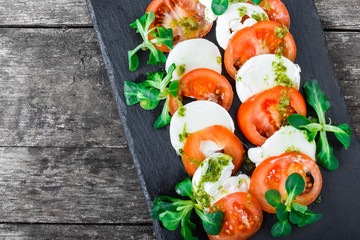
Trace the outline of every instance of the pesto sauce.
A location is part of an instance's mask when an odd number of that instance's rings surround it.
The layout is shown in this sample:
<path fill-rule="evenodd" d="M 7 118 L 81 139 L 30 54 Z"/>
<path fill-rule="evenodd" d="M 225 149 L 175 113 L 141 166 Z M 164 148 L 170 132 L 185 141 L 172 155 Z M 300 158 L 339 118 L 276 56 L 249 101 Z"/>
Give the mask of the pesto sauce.
<path fill-rule="evenodd" d="M 299 153 L 300 152 L 299 149 L 292 145 L 293 146 L 288 147 L 285 152 L 288 153 L 288 152 L 292 152 Z"/>
<path fill-rule="evenodd" d="M 273 61 L 272 64 L 273 70 L 275 74 L 275 79 L 274 79 L 277 84 L 286 87 L 292 87 L 293 85 L 293 83 L 291 79 L 286 75 L 287 68 L 283 63 L 280 56 L 277 55 L 277 58 L 279 58 L 279 61 Z"/>
<path fill-rule="evenodd" d="M 248 1 L 246 0 L 229 0 L 229 2 L 230 4 L 235 3 L 244 3 Z"/>
<path fill-rule="evenodd" d="M 182 76 L 184 73 L 186 69 L 186 65 L 184 64 L 180 65 L 177 65 L 176 67 L 176 71 L 178 75 L 178 76 Z"/>
<path fill-rule="evenodd" d="M 197 30 L 199 27 L 198 20 L 197 22 L 196 16 L 192 16 L 191 18 L 187 17 L 184 17 L 180 20 L 182 21 L 178 21 L 178 25 L 181 25 L 179 26 L 183 27 L 185 33 L 189 33 L 190 31 Z"/>
<path fill-rule="evenodd" d="M 222 63 L 222 59 L 219 55 L 216 59 L 217 62 L 220 66 Z"/>
<path fill-rule="evenodd" d="M 240 81 L 242 81 L 242 77 L 240 76 L 239 75 L 236 79 L 236 81 L 242 82 Z"/>
<path fill-rule="evenodd" d="M 287 123 L 287 119 L 288 109 L 290 105 L 290 97 L 286 90 L 284 88 L 281 92 L 281 95 L 279 99 L 278 98 L 278 103 L 276 106 L 277 109 L 280 115 L 280 117 L 282 120 L 282 125 L 286 125 Z"/>
<path fill-rule="evenodd" d="M 258 14 L 252 14 L 251 17 L 252 18 L 258 22 L 261 21 L 265 20 L 269 20 L 268 16 L 266 14 L 262 13 L 261 16 L 258 12 Z"/>
<path fill-rule="evenodd" d="M 201 176 L 200 182 L 198 183 L 196 192 L 194 192 L 194 196 L 197 201 L 201 203 L 203 207 L 209 208 L 212 198 L 204 189 L 204 183 L 208 183 L 206 182 L 213 183 L 217 181 L 218 181 L 221 176 L 221 173 L 224 167 L 228 166 L 230 162 L 232 159 L 232 157 L 228 155 L 222 154 L 222 156 L 214 158 L 210 158 L 206 161 L 208 161 L 208 165 L 205 174 Z M 202 161 L 201 166 L 203 163 Z"/>
<path fill-rule="evenodd" d="M 239 15 L 241 18 L 245 16 L 247 13 L 247 8 L 245 7 L 240 7 L 242 8 L 238 8 L 239 14 Z"/>
<path fill-rule="evenodd" d="M 178 108 L 178 115 L 181 117 L 185 117 L 186 108 L 182 106 Z"/>
<path fill-rule="evenodd" d="M 187 132 L 186 128 L 186 124 L 184 124 L 183 132 L 179 134 L 179 142 L 182 143 L 186 141 L 190 134 L 191 133 Z"/>
<path fill-rule="evenodd" d="M 275 27 L 275 28 L 274 32 L 276 37 L 280 39 L 284 38 L 289 31 L 287 27 L 286 29 L 285 25 L 282 29 L 282 27 Z"/>

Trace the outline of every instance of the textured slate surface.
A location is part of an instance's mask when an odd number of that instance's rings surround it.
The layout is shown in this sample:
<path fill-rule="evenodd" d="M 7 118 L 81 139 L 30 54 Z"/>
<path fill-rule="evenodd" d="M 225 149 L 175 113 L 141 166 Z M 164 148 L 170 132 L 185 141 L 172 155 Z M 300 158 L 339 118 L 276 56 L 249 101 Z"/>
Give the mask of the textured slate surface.
<path fill-rule="evenodd" d="M 135 19 L 142 15 L 150 1 L 134 0 L 88 0 L 88 4 L 100 45 L 120 116 L 143 191 L 149 208 L 151 208 L 151 200 L 158 195 L 173 195 L 175 184 L 187 177 L 180 160 L 170 145 L 167 128 L 156 131 L 152 130 L 153 123 L 160 112 L 160 107 L 154 111 L 144 111 L 139 106 L 127 107 L 123 95 L 123 80 L 130 80 L 140 81 L 144 79 L 146 72 L 157 71 L 161 66 L 149 66 L 145 65 L 147 54 L 142 54 L 140 58 L 141 64 L 139 70 L 133 73 L 128 71 L 127 50 L 134 48 L 141 40 L 128 25 Z M 316 224 L 300 229 L 294 228 L 293 233 L 288 239 L 320 238 L 335 239 L 352 239 L 360 232 L 356 227 L 356 223 L 360 220 L 360 216 L 352 215 L 360 207 L 358 201 L 360 186 L 356 184 L 359 167 L 358 157 L 360 153 L 359 143 L 354 134 L 351 147 L 345 152 L 332 136 L 329 141 L 334 147 L 336 156 L 340 159 L 340 169 L 334 172 L 322 171 L 324 182 L 322 193 L 324 200 L 322 204 L 311 206 L 318 212 L 323 213 L 324 218 Z M 302 80 L 304 81 L 316 78 L 320 81 L 333 106 L 329 109 L 328 114 L 334 123 L 348 123 L 352 126 L 349 114 L 334 71 L 332 63 L 329 58 L 319 18 L 312 0 L 288 0 L 284 2 L 288 8 L 292 20 L 290 30 L 293 35 L 298 48 L 298 54 L 296 62 L 302 67 Z M 266 215 L 262 229 L 252 239 L 268 239 L 270 235 L 270 229 L 275 220 L 274 216 Z M 157 222 L 153 222 L 158 239 L 181 239 L 179 232 L 168 232 Z M 240 103 L 236 100 L 230 112 L 233 117 Z M 214 31 L 212 31 L 207 38 L 214 40 Z M 203 232 L 199 231 L 200 237 L 204 238 Z"/>

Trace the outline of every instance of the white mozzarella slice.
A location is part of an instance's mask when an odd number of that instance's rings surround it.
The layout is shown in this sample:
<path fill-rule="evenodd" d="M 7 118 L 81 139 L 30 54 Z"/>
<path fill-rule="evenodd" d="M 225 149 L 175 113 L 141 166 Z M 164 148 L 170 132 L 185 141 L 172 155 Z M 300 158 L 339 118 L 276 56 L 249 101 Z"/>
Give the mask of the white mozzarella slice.
<path fill-rule="evenodd" d="M 179 43 L 171 50 L 168 56 L 166 63 L 166 70 L 168 70 L 171 65 L 175 62 L 176 68 L 172 75 L 173 76 L 172 80 L 179 80 L 187 73 L 195 69 L 202 68 L 207 68 L 215 71 L 221 74 L 222 70 L 222 61 L 220 52 L 217 46 L 213 43 L 208 40 L 204 39 L 191 39 Z"/>
<path fill-rule="evenodd" d="M 232 157 L 228 155 L 220 153 L 216 153 L 206 158 L 199 167 L 196 171 L 194 175 L 192 180 L 192 184 L 194 195 L 196 200 L 204 206 L 206 210 L 215 203 L 222 198 L 229 194 L 237 192 L 248 192 L 249 190 L 250 179 L 246 175 L 242 174 L 238 176 L 231 177 L 232 171 L 234 167 L 232 161 Z"/>
<path fill-rule="evenodd" d="M 293 87 L 299 90 L 300 82 L 300 74 L 301 70 L 299 66 L 288 59 L 284 57 L 272 54 L 266 54 L 260 55 L 251 58 L 241 67 L 236 76 L 236 89 L 238 96 L 242 102 L 254 95 L 263 91 L 274 87 L 280 85 L 288 87 Z"/>
<path fill-rule="evenodd" d="M 254 24 L 259 20 L 263 20 L 268 19 L 268 15 L 266 13 L 261 7 L 254 5 L 246 3 L 233 3 L 235 4 L 230 4 L 228 8 L 224 14 L 220 15 L 217 19 L 216 32 L 216 36 L 218 44 L 225 50 L 230 39 L 235 33 L 243 28 L 252 26 Z M 244 16 L 250 17 L 243 22 L 241 22 Z"/>
<path fill-rule="evenodd" d="M 206 20 L 211 22 L 215 20 L 216 20 L 217 17 L 212 10 L 211 5 L 213 0 L 199 0 L 200 3 L 206 7 L 205 14 Z"/>
<path fill-rule="evenodd" d="M 218 192 L 214 198 L 211 202 L 211 205 L 215 204 L 217 201 L 226 196 L 233 193 L 238 192 L 244 192 L 248 193 L 249 191 L 250 178 L 246 175 L 245 174 L 241 174 L 237 176 L 233 176 L 227 179 L 222 185 Z"/>
<path fill-rule="evenodd" d="M 278 156 L 286 152 L 299 152 L 304 154 L 308 156 L 314 160 L 316 160 L 315 156 L 316 152 L 316 145 L 315 141 L 308 142 L 307 137 L 305 132 L 297 129 L 291 126 L 283 126 L 277 131 L 269 138 L 265 142 L 261 147 L 251 148 L 248 151 L 248 156 L 250 160 L 256 164 L 257 167 L 263 160 L 271 157 Z"/>
<path fill-rule="evenodd" d="M 187 135 L 194 132 L 205 128 L 210 126 L 217 125 L 221 125 L 227 128 L 233 132 L 235 131 L 234 123 L 231 117 L 227 111 L 222 107 L 214 102 L 208 101 L 195 101 L 188 104 L 184 105 L 184 114 L 179 114 L 178 110 L 173 116 L 170 123 L 170 137 L 171 143 L 174 148 L 177 152 L 182 148 L 185 143 Z M 217 151 L 218 148 L 214 142 L 208 141 L 202 143 L 201 151 L 206 155 L 210 153 Z"/>

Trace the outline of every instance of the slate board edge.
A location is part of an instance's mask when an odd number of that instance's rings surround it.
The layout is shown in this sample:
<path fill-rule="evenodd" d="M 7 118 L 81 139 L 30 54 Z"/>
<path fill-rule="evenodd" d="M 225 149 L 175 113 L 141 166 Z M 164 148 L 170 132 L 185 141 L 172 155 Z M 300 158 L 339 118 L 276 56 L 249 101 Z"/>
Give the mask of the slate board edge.
<path fill-rule="evenodd" d="M 122 114 L 121 105 L 124 105 L 121 100 L 116 87 L 115 82 L 112 65 L 110 61 L 106 51 L 106 47 L 103 42 L 101 34 L 98 28 L 96 17 L 93 7 L 90 0 L 86 0 L 89 11 L 94 27 L 95 32 L 99 43 L 100 49 L 102 54 L 109 79 L 111 84 L 112 92 L 115 98 L 116 106 L 122 123 L 129 149 L 133 159 L 134 164 L 138 177 L 139 181 L 147 206 L 149 213 L 150 213 L 153 206 L 151 199 L 148 192 L 142 172 L 141 173 L 140 163 L 134 150 L 134 143 L 132 135 L 127 126 L 125 116 Z M 160 225 L 158 221 L 152 220 L 155 232 L 158 237 L 161 230 Z"/>

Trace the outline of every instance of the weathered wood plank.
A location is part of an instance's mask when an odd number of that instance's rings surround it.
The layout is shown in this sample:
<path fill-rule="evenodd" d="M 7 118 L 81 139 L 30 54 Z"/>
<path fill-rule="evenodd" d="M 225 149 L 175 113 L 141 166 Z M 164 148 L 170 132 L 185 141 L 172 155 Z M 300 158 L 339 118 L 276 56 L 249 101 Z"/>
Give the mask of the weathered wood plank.
<path fill-rule="evenodd" d="M 40 26 L 62 26 L 66 25 L 77 26 L 92 26 L 86 5 L 85 0 L 0 0 L 0 25 L 11 26 L 29 26 L 33 25 Z"/>
<path fill-rule="evenodd" d="M 33 148 L 19 148 L 15 147 L 9 148 L 0 147 L 0 203 L 1 208 L 0 215 L 1 222 L 52 223 L 150 223 L 150 219 L 132 161 L 131 157 L 127 150 L 121 149 L 97 148 Z"/>
<path fill-rule="evenodd" d="M 77 26 L 92 26 L 92 24 L 88 14 L 86 5 L 84 0 L 4 0 L 0 0 L 0 26 Z M 341 29 L 356 29 L 360 30 L 360 19 L 359 14 L 360 8 L 360 4 L 359 0 L 344 0 L 340 1 L 336 0 L 315 0 L 316 5 L 325 28 L 330 29 L 334 28 Z"/>
<path fill-rule="evenodd" d="M 109 240 L 113 239 L 140 240 L 154 240 L 155 238 L 153 231 L 152 226 L 110 226 L 88 225 L 74 225 L 70 226 L 66 225 L 48 225 L 38 224 L 34 225 L 14 224 L 0 224 L 0 238 L 9 240 L 16 239 L 16 240 L 20 239 L 24 240 L 31 239 L 53 239 L 51 240 L 60 239 L 104 239 Z"/>
<path fill-rule="evenodd" d="M 93 29 L 71 29 L 64 31 L 60 29 L 14 29 L 0 29 L 0 146 L 34 146 L 83 147 L 87 146 L 108 147 L 125 147 L 126 145 L 120 121 L 118 116 L 98 45 Z"/>

